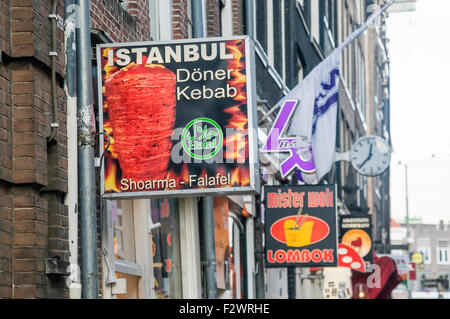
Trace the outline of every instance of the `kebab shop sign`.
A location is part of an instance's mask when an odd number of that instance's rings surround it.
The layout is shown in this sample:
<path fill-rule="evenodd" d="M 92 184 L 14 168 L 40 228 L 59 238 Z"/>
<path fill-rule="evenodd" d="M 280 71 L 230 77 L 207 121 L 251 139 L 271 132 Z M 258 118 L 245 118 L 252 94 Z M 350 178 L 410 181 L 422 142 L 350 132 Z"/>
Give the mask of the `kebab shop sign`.
<path fill-rule="evenodd" d="M 255 89 L 250 71 L 254 58 L 249 37 L 233 37 L 153 42 L 98 45 L 98 65 L 99 83 L 100 127 L 110 138 L 109 148 L 107 138 L 102 135 L 100 142 L 105 151 L 104 162 L 102 168 L 102 193 L 105 198 L 195 196 L 210 194 L 256 194 L 259 188 L 257 150 L 255 127 L 256 110 L 254 103 Z"/>
<path fill-rule="evenodd" d="M 292 266 L 303 267 L 338 267 L 338 257 L 336 191 L 335 185 L 315 185 L 313 186 L 264 186 L 265 220 L 265 267 L 288 267 Z"/>

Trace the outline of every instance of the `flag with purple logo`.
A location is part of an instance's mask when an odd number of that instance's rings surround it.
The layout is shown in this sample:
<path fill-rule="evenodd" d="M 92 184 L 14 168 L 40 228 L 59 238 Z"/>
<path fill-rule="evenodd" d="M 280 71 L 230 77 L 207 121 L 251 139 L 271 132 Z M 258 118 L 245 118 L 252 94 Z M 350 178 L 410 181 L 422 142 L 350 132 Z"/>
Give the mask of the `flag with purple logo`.
<path fill-rule="evenodd" d="M 333 163 L 334 156 L 337 108 L 338 96 L 340 52 L 336 50 L 320 64 L 280 102 L 281 109 L 268 136 L 267 140 L 261 152 L 289 152 L 289 156 L 279 165 L 283 179 L 295 169 L 306 174 L 299 175 L 300 179 L 309 184 L 314 184 L 315 180 L 323 177 L 330 169 Z M 288 137 L 282 137 L 291 119 L 291 124 L 287 132 Z"/>
<path fill-rule="evenodd" d="M 341 50 L 336 50 L 314 69 L 309 74 L 305 79 L 290 92 L 286 99 L 299 101 L 297 108 L 293 115 L 291 124 L 288 132 L 288 136 L 296 136 L 296 149 L 298 154 L 306 159 L 314 155 L 313 161 L 315 166 L 317 179 L 319 180 L 330 171 L 334 161 L 335 146 L 336 138 L 336 123 L 338 99 L 339 81 L 339 68 L 341 56 Z"/>
<path fill-rule="evenodd" d="M 334 163 L 335 151 L 337 115 L 339 95 L 339 70 L 342 51 L 374 23 L 378 17 L 390 7 L 396 0 L 392 0 L 375 13 L 362 25 L 356 30 L 337 48 L 323 61 L 312 70 L 305 79 L 301 82 L 285 97 L 277 104 L 282 108 L 261 152 L 290 152 L 289 156 L 281 164 L 280 169 L 283 179 L 296 168 L 300 180 L 309 184 L 314 184 L 321 180 L 331 169 Z M 287 132 L 288 138 L 282 137 L 288 125 L 289 118 L 291 123 Z"/>

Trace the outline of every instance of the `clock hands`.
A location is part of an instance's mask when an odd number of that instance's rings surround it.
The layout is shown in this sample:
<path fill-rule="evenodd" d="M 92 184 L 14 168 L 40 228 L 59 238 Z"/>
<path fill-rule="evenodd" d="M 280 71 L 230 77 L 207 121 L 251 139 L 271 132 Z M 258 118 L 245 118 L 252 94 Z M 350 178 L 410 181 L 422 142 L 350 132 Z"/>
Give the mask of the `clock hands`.
<path fill-rule="evenodd" d="M 360 169 L 371 159 L 373 155 L 372 151 L 373 147 L 373 143 L 372 145 L 371 143 L 369 151 L 369 156 L 365 159 L 367 160 L 363 161 L 360 165 L 358 165 L 359 170 Z"/>

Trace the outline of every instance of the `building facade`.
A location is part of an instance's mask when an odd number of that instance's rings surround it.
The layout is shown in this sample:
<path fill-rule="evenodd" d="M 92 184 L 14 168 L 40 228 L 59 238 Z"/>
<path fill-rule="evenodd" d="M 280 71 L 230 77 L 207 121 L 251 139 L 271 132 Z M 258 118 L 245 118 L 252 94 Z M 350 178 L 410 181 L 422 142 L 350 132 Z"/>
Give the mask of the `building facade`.
<path fill-rule="evenodd" d="M 0 0 L 0 46 L 0 298 L 80 298 L 81 259 L 78 215 L 77 104 L 73 75 L 77 1 L 45 0 Z M 254 42 L 259 146 L 263 144 L 278 111 L 273 107 L 339 44 L 386 1 L 366 0 L 255 0 L 91 0 L 90 7 L 94 105 L 98 93 L 96 44 L 193 38 L 192 1 L 202 1 L 203 33 L 205 37 L 223 37 L 248 34 Z M 101 200 L 98 190 L 97 210 L 99 298 L 206 298 L 211 296 L 206 287 L 209 256 L 204 253 L 205 237 L 202 222 L 203 200 L 192 198 L 121 200 Z M 321 270 L 312 272 L 308 269 L 264 269 L 264 261 L 262 201 L 260 195 L 214 197 L 214 209 L 227 211 L 222 227 L 228 231 L 229 256 L 225 257 L 224 284 L 211 293 L 218 298 L 322 298 L 323 274 Z M 389 141 L 389 58 L 386 50 L 385 21 L 388 15 L 383 15 L 376 24 L 344 51 L 341 64 L 340 93 L 336 144 L 338 153 L 347 152 L 358 138 L 367 135 L 378 135 Z M 389 172 L 377 178 L 361 177 L 348 162 L 337 162 L 332 171 L 319 183 L 337 183 L 340 214 L 371 215 L 374 226 L 373 239 L 379 252 L 386 252 L 389 242 Z M 259 178 L 262 185 L 298 184 L 294 175 L 284 181 L 277 171 L 279 159 L 276 154 L 269 157 L 261 154 Z M 97 144 L 95 152 L 98 173 L 102 154 Z M 95 111 L 98 121 L 98 104 Z"/>
<path fill-rule="evenodd" d="M 411 296 L 418 298 L 432 298 L 439 293 L 443 293 L 446 299 L 449 295 L 448 281 L 450 274 L 450 258 L 449 225 L 442 221 L 438 224 L 425 224 L 420 221 L 411 221 L 408 225 L 404 223 L 399 224 L 394 222 L 391 224 L 392 254 L 397 255 L 404 255 L 412 262 L 412 255 L 418 253 L 422 253 L 422 264 L 416 264 L 415 268 L 416 272 L 415 278 L 410 278 L 407 286 L 399 287 L 398 294 L 405 298 L 406 290 L 409 289 Z M 443 279 L 443 284 L 439 287 L 435 287 L 426 284 L 437 279 Z M 407 239 L 409 233 L 409 240 Z"/>

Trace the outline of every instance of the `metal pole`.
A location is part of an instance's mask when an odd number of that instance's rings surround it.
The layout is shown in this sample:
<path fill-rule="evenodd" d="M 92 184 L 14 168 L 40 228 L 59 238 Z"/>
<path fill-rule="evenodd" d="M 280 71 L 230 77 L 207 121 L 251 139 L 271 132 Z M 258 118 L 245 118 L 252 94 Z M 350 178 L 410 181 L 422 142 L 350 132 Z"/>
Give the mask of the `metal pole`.
<path fill-rule="evenodd" d="M 405 190 L 406 210 L 406 229 L 407 231 L 406 238 L 408 246 L 409 247 L 410 234 L 409 221 L 409 209 L 408 190 L 408 172 L 407 165 L 405 162 Z M 408 295 L 408 299 L 411 299 L 411 286 L 409 280 L 407 282 Z"/>
<path fill-rule="evenodd" d="M 215 299 L 218 295 L 217 289 L 216 266 L 215 246 L 214 235 L 214 226 L 213 203 L 213 197 L 203 197 L 201 201 L 200 217 L 201 219 L 201 231 L 203 240 L 201 256 L 202 258 L 202 264 L 204 272 L 205 284 L 205 295 L 207 299 Z"/>
<path fill-rule="evenodd" d="M 264 299 L 265 297 L 264 269 L 264 259 L 263 236 L 263 230 L 264 232 L 263 225 L 261 219 L 261 206 L 259 202 L 256 209 L 257 213 L 254 224 L 255 230 L 255 260 L 256 264 L 255 266 L 256 272 L 255 276 L 256 296 L 257 299 Z"/>
<path fill-rule="evenodd" d="M 67 117 L 68 161 L 69 168 L 68 177 L 68 192 L 64 203 L 68 206 L 69 218 L 69 241 L 70 261 L 71 265 L 78 265 L 78 186 L 77 173 L 78 169 L 77 164 L 77 120 L 76 116 L 77 112 L 76 83 L 76 49 L 75 51 L 76 39 L 75 35 L 76 19 L 75 0 L 64 0 L 65 9 L 64 20 L 65 26 L 66 71 L 64 81 L 64 85 L 67 101 Z M 77 287 L 75 288 L 70 288 L 70 299 L 79 299 L 81 296 L 81 289 Z"/>
<path fill-rule="evenodd" d="M 210 196 L 201 198 L 201 209 L 199 210 L 201 222 L 201 232 L 203 241 L 201 255 L 205 281 L 205 295 L 207 299 L 213 299 L 217 298 L 216 264 L 215 252 L 214 231 L 213 197 Z M 203 20 L 203 9 L 201 0 L 192 1 L 193 38 L 200 38 L 204 37 Z"/>
<path fill-rule="evenodd" d="M 408 171 L 407 164 L 405 164 L 405 191 L 406 209 L 406 220 L 407 236 L 407 240 L 409 240 L 410 233 L 409 224 L 409 209 L 408 190 Z"/>
<path fill-rule="evenodd" d="M 78 153 L 79 183 L 79 197 L 82 265 L 81 266 L 82 298 L 87 299 L 98 299 L 98 276 L 97 253 L 96 205 L 96 197 L 94 157 L 95 119 L 93 107 L 92 75 L 91 54 L 90 21 L 90 0 L 77 0 L 78 19 L 79 25 L 76 30 L 77 58 L 77 92 L 78 98 L 77 103 L 78 115 Z"/>
<path fill-rule="evenodd" d="M 172 262 L 172 270 L 169 274 L 170 282 L 169 280 L 171 294 L 171 298 L 176 299 L 182 299 L 182 283 L 181 256 L 181 252 L 179 247 L 172 246 L 172 256 L 171 254 Z M 171 233 L 173 243 L 180 243 L 180 232 L 179 222 L 179 209 L 178 200 L 174 199 L 175 200 L 169 200 L 169 204 L 173 205 L 172 208 L 173 216 L 172 214 L 173 226 L 173 230 Z"/>
<path fill-rule="evenodd" d="M 204 37 L 203 24 L 203 15 L 202 0 L 196 0 L 192 1 L 192 8 L 193 36 L 195 38 L 200 38 Z"/>
<path fill-rule="evenodd" d="M 246 32 L 248 36 L 249 34 L 250 39 L 254 40 L 254 0 L 246 0 L 245 3 L 246 26 Z"/>

